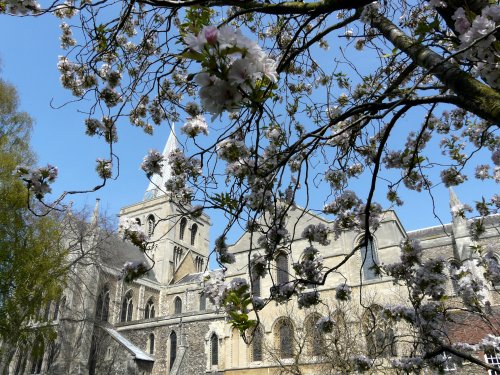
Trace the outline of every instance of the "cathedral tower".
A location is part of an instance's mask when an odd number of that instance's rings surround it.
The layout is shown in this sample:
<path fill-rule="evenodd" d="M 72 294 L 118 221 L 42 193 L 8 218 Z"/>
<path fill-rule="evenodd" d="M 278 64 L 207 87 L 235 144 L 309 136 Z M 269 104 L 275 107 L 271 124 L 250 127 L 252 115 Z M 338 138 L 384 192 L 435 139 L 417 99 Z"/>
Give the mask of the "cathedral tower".
<path fill-rule="evenodd" d="M 178 280 L 187 274 L 204 271 L 208 263 L 210 218 L 204 214 L 196 219 L 182 214 L 190 209 L 189 207 L 183 207 L 169 194 L 165 190 L 165 182 L 172 177 L 171 168 L 167 161 L 169 154 L 178 148 L 178 143 L 174 128 L 173 127 L 162 154 L 165 158 L 162 169 L 162 174 L 153 176 L 145 192 L 143 201 L 124 207 L 120 211 L 120 222 L 126 218 L 136 221 L 150 238 L 151 242 L 151 249 L 147 253 L 155 261 L 154 273 L 157 280 L 163 284 L 168 284 Z"/>

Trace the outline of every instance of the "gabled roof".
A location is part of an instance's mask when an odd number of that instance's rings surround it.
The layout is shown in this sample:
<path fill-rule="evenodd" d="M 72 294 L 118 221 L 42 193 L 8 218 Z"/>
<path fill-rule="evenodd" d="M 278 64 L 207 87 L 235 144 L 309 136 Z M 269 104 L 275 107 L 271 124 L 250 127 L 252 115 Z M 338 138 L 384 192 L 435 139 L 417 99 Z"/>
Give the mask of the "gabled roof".
<path fill-rule="evenodd" d="M 108 325 L 101 325 L 102 330 L 103 329 L 121 345 L 127 349 L 134 357 L 137 360 L 145 361 L 154 362 L 154 359 L 149 355 L 136 346 L 112 327 Z"/>

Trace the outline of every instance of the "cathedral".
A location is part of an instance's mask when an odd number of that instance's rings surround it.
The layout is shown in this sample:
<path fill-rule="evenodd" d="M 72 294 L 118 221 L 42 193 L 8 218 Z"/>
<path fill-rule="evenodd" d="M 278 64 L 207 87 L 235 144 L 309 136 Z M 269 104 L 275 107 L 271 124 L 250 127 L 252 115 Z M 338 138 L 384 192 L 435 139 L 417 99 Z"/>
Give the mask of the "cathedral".
<path fill-rule="evenodd" d="M 239 375 L 288 373 L 299 374 L 324 374 L 347 373 L 338 369 L 349 355 L 380 349 L 379 356 L 382 360 L 404 355 L 405 345 L 392 345 L 390 339 L 398 334 L 399 327 L 379 326 L 367 333 L 359 303 L 377 305 L 406 300 L 403 288 L 394 284 L 390 277 L 373 272 L 373 263 L 388 264 L 399 261 L 401 241 L 407 238 L 418 239 L 428 256 L 461 257 L 473 243 L 469 233 L 470 222 L 455 214 L 449 224 L 406 232 L 395 211 L 387 211 L 370 244 L 354 254 L 341 267 L 341 272 L 331 274 L 326 284 L 320 287 L 323 303 L 317 308 L 298 309 L 296 299 L 284 304 L 268 303 L 259 315 L 259 324 L 250 343 L 246 343 L 227 321 L 226 315 L 209 301 L 203 292 L 203 283 L 209 260 L 210 229 L 213 224 L 207 214 L 194 218 L 187 216 L 181 207 L 157 187 L 162 186 L 171 174 L 166 164 L 161 177 L 157 174 L 149 185 L 142 201 L 122 208 L 119 214 L 120 220 L 132 220 L 144 230 L 154 244 L 148 258 L 136 248 L 118 237 L 102 238 L 96 235 L 86 239 L 86 246 L 97 250 L 97 261 L 76 263 L 74 267 L 75 275 L 60 301 L 45 312 L 59 333 L 55 343 L 44 348 L 43 355 L 17 353 L 9 367 L 10 374 L 80 374 L 183 375 L 216 374 Z M 293 272 L 292 267 L 308 243 L 306 239 L 298 238 L 293 241 L 290 253 L 281 255 L 276 261 L 272 276 L 252 281 L 252 292 L 266 300 L 273 282 L 284 283 Z M 345 231 L 336 240 L 331 233 L 329 245 L 318 245 L 327 268 L 338 265 L 362 240 L 361 233 Z M 238 277 L 249 280 L 249 250 L 260 246 L 250 233 L 245 233 L 228 249 L 237 260 L 228 267 L 225 275 L 228 280 Z M 290 232 L 300 234 L 310 224 L 332 225 L 324 218 L 298 208 L 289 213 Z M 335 349 L 323 341 L 315 328 L 317 320 L 326 314 L 334 315 L 339 337 Z M 493 246 L 496 253 L 500 254 L 499 231 L 500 215 L 487 217 L 481 244 Z M 128 283 L 119 276 L 125 262 L 142 262 L 155 266 L 144 276 Z M 352 288 L 352 304 L 340 304 L 335 298 L 335 287 L 346 281 Z M 485 335 L 479 322 L 473 332 L 455 329 L 456 340 L 467 340 L 472 343 Z M 173 131 L 162 154 L 167 155 L 178 146 Z M 452 373 L 474 373 L 451 362 L 444 369 Z M 489 289 L 489 298 L 494 309 L 500 303 L 499 294 Z M 450 208 L 461 204 L 454 192 L 450 190 Z M 500 354 L 485 359 L 492 364 L 500 362 Z M 99 214 L 96 204 L 94 221 Z M 211 274 L 216 275 L 220 271 L 212 269 Z M 451 291 L 455 286 L 450 282 L 448 286 Z"/>

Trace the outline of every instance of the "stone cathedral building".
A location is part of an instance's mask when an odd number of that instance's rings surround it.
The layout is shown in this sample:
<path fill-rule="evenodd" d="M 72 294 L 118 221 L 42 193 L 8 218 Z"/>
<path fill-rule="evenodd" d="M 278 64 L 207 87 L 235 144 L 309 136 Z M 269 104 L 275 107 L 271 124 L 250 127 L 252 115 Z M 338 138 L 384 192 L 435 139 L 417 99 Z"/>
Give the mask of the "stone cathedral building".
<path fill-rule="evenodd" d="M 129 283 L 119 279 L 120 271 L 126 261 L 147 260 L 139 250 L 118 238 L 108 238 L 99 243 L 99 262 L 75 265 L 76 276 L 60 301 L 48 308 L 47 315 L 58 330 L 58 342 L 44 349 L 44 356 L 18 352 L 10 365 L 10 374 L 130 374 L 179 375 L 224 374 L 231 375 L 274 374 L 287 367 L 300 366 L 302 373 L 313 374 L 334 373 L 320 364 L 326 354 L 321 339 L 314 331 L 314 324 L 320 316 L 335 309 L 334 288 L 346 280 L 353 289 L 353 301 L 359 301 L 360 293 L 367 303 L 385 303 L 404 299 L 404 295 L 388 277 L 380 277 L 372 272 L 370 260 L 386 264 L 398 261 L 400 241 L 408 237 L 420 240 L 427 254 L 449 257 L 454 254 L 463 257 L 472 243 L 466 219 L 454 215 L 450 224 L 407 232 L 393 210 L 386 212 L 373 244 L 349 259 L 342 267 L 342 273 L 332 274 L 326 286 L 320 288 L 327 305 L 317 311 L 299 310 L 295 300 L 285 305 L 268 304 L 261 312 L 259 329 L 250 345 L 245 344 L 236 331 L 227 323 L 224 313 L 218 311 L 202 293 L 203 273 L 208 263 L 211 220 L 205 215 L 195 219 L 183 215 L 182 208 L 155 187 L 162 185 L 171 173 L 165 165 L 162 176 L 151 182 L 142 201 L 122 208 L 119 217 L 135 220 L 156 243 L 150 255 L 155 264 L 147 276 Z M 362 317 L 357 317 L 355 310 L 344 317 L 344 345 L 350 354 L 377 342 L 363 332 Z M 323 254 L 325 266 L 334 266 L 360 242 L 360 233 L 345 232 L 326 246 L 317 246 Z M 229 248 L 237 260 L 227 271 L 228 278 L 241 277 L 248 279 L 248 252 L 251 247 L 259 249 L 248 232 Z M 277 259 L 275 281 L 286 282 L 292 262 L 297 261 L 303 249 L 308 246 L 305 239 L 293 241 L 291 253 Z M 324 218 L 297 209 L 290 212 L 289 223 L 299 235 L 308 224 L 330 223 Z M 492 245 L 500 255 L 499 215 L 487 218 L 483 243 Z M 456 339 L 472 343 L 486 334 L 479 323 L 473 332 L 455 330 Z M 269 295 L 271 280 L 270 276 L 253 282 L 253 290 L 263 298 Z M 382 350 L 382 357 L 401 356 L 405 348 L 388 346 Z M 374 332 L 382 332 L 382 341 L 394 335 L 399 327 L 379 327 Z M 172 132 L 165 147 L 165 155 L 177 147 L 176 138 Z M 446 369 L 452 373 L 471 373 L 451 363 Z M 500 303 L 498 295 L 492 291 L 487 291 L 494 307 Z M 459 205 L 458 198 L 450 191 L 451 207 Z M 491 364 L 500 361 L 500 355 L 486 358 Z M 87 246 L 91 247 L 97 239 L 89 238 Z M 363 265 L 362 257 L 368 253 L 366 260 Z M 163 221 L 167 216 L 174 219 Z"/>

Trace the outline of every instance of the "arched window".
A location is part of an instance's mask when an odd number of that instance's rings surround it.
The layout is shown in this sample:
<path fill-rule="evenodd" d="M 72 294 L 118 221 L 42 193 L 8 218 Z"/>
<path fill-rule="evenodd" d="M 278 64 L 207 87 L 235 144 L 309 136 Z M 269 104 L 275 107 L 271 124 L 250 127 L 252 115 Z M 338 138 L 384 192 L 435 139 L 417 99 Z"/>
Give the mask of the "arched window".
<path fill-rule="evenodd" d="M 172 368 L 174 363 L 175 363 L 177 351 L 177 336 L 175 332 L 176 331 L 172 331 L 170 335 L 170 369 Z"/>
<path fill-rule="evenodd" d="M 151 238 L 153 234 L 155 226 L 155 219 L 153 215 L 149 215 L 147 220 L 148 226 L 148 237 L 150 237 Z"/>
<path fill-rule="evenodd" d="M 142 224 L 140 218 L 136 218 L 135 221 L 138 226 L 141 226 Z"/>
<path fill-rule="evenodd" d="M 294 340 L 293 327 L 292 323 L 288 319 L 284 319 L 279 325 L 278 330 L 278 335 L 279 353 L 281 358 L 289 358 L 293 357 L 293 344 Z"/>
<path fill-rule="evenodd" d="M 218 365 L 218 338 L 216 334 L 214 333 L 213 333 L 210 339 L 210 345 L 211 361 L 211 366 Z"/>
<path fill-rule="evenodd" d="M 252 275 L 252 280 L 251 291 L 253 296 L 256 297 L 260 297 L 261 295 L 261 286 L 260 279 L 262 279 L 258 276 Z"/>
<path fill-rule="evenodd" d="M 132 292 L 130 289 L 125 295 L 123 299 L 122 305 L 121 316 L 121 322 L 127 322 L 132 320 L 133 306 L 132 296 Z"/>
<path fill-rule="evenodd" d="M 378 262 L 377 256 L 373 240 L 371 238 L 367 243 L 361 246 L 362 275 L 364 280 L 373 280 L 378 278 L 378 273 L 376 269 Z M 360 244 L 363 244 L 365 240 L 363 238 L 360 242 Z"/>
<path fill-rule="evenodd" d="M 61 299 L 58 299 L 56 302 L 54 307 L 53 318 L 52 320 L 57 320 L 58 318 L 60 306 Z"/>
<path fill-rule="evenodd" d="M 151 297 L 146 304 L 145 310 L 145 314 L 144 318 L 147 319 L 151 319 L 155 317 L 155 312 L 153 298 Z"/>
<path fill-rule="evenodd" d="M 194 246 L 196 242 L 196 237 L 198 228 L 197 224 L 193 224 L 191 228 L 191 240 L 190 242 L 192 246 Z"/>
<path fill-rule="evenodd" d="M 31 370 L 30 374 L 41 374 L 42 369 L 44 350 L 45 352 L 44 344 L 42 340 L 41 339 L 37 339 L 34 344 L 32 351 L 31 362 Z"/>
<path fill-rule="evenodd" d="M 153 333 L 152 332 L 149 336 L 148 340 L 149 346 L 148 344 L 149 350 L 149 354 L 153 355 L 154 354 L 155 342 L 155 337 Z"/>
<path fill-rule="evenodd" d="M 200 295 L 200 311 L 205 311 L 206 309 L 206 296 L 204 292 L 203 291 Z"/>
<path fill-rule="evenodd" d="M 174 314 L 181 314 L 182 312 L 182 301 L 180 297 L 176 297 L 174 300 Z"/>
<path fill-rule="evenodd" d="M 96 307 L 96 320 L 103 321 L 108 321 L 109 313 L 109 305 L 110 301 L 109 290 L 108 286 L 104 286 L 98 296 Z"/>
<path fill-rule="evenodd" d="M 397 355 L 396 350 L 394 330 L 387 322 L 379 317 L 379 313 L 380 307 L 375 305 L 367 309 L 363 318 L 363 327 L 366 340 L 368 355 L 373 358 L 380 357 L 392 357 Z"/>
<path fill-rule="evenodd" d="M 276 258 L 277 278 L 277 283 L 279 284 L 283 284 L 288 282 L 289 280 L 288 261 L 288 257 L 287 255 L 282 253 L 282 254 L 278 255 L 277 260 Z"/>
<path fill-rule="evenodd" d="M 184 239 L 185 230 L 187 225 L 187 220 L 184 216 L 182 219 L 181 217 L 180 224 L 179 239 L 182 240 Z"/>
<path fill-rule="evenodd" d="M 322 317 L 316 314 L 312 314 L 312 315 L 308 317 L 305 323 L 306 333 L 306 338 L 309 354 L 309 355 L 314 356 L 319 356 L 323 354 L 323 349 L 325 345 L 321 331 L 316 327 L 316 322 Z"/>
<path fill-rule="evenodd" d="M 500 268 L 500 258 L 498 255 L 494 254 L 490 259 L 490 267 L 493 269 L 498 269 L 499 266 Z M 500 287 L 500 279 L 497 278 L 492 281 L 492 284 L 497 287 Z"/>
<path fill-rule="evenodd" d="M 263 359 L 263 337 L 264 339 L 263 333 L 261 329 L 257 328 L 254 333 L 254 335 L 252 343 L 252 361 L 262 361 Z"/>
<path fill-rule="evenodd" d="M 49 301 L 46 306 L 45 308 L 43 320 L 46 321 L 50 320 L 49 319 L 50 313 L 52 302 L 53 301 Z"/>
<path fill-rule="evenodd" d="M 14 372 L 14 375 L 22 375 L 26 366 L 27 356 L 25 352 L 20 352 L 17 360 L 16 365 Z"/>

